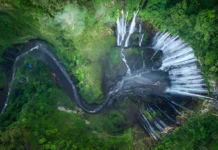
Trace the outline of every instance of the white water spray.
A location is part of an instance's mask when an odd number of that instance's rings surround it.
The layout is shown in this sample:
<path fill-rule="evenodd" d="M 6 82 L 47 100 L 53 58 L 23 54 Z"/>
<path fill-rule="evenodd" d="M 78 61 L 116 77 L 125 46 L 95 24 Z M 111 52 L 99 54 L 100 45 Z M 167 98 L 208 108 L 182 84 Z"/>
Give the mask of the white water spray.
<path fill-rule="evenodd" d="M 144 34 L 142 34 L 139 40 L 139 45 L 141 48 L 141 45 L 143 40 Z"/>
<path fill-rule="evenodd" d="M 142 27 L 140 22 L 139 24 L 139 28 L 138 32 L 141 33 L 142 31 Z"/>
<path fill-rule="evenodd" d="M 134 16 L 131 22 L 130 27 L 127 35 L 127 22 L 128 12 L 126 13 L 126 17 L 125 17 L 123 9 L 121 12 L 121 16 L 118 18 L 116 22 L 117 26 L 117 45 L 120 46 L 121 46 L 121 58 L 122 60 L 125 64 L 127 68 L 127 74 L 131 75 L 131 71 L 129 66 L 125 57 L 124 51 L 124 47 L 127 47 L 129 46 L 129 41 L 131 34 L 133 34 L 135 30 L 136 22 L 136 18 L 138 11 L 134 12 Z M 139 44 L 141 44 L 140 42 Z M 123 45 L 124 43 L 124 46 Z"/>
<path fill-rule="evenodd" d="M 126 12 L 126 19 L 124 16 L 124 12 L 122 9 L 121 14 L 122 15 L 118 18 L 116 22 L 117 26 L 117 45 L 120 46 L 121 46 L 121 45 L 125 38 L 126 34 L 127 30 L 126 32 L 127 22 L 128 12 Z"/>
<path fill-rule="evenodd" d="M 126 39 L 124 47 L 128 47 L 129 45 L 129 41 L 131 34 L 133 34 L 135 30 L 136 22 L 136 17 L 139 10 L 138 9 L 135 13 L 134 11 L 134 15 L 132 21 L 130 25 L 129 31 Z"/>
<path fill-rule="evenodd" d="M 195 57 L 193 49 L 190 47 L 182 40 L 177 36 L 172 36 L 167 32 L 164 33 L 158 32 L 155 36 L 153 40 L 152 46 L 154 49 L 156 54 L 157 50 L 161 50 L 163 53 L 162 62 L 162 66 L 158 69 L 163 70 L 168 70 L 172 86 L 170 88 L 166 89 L 166 92 L 174 94 L 177 94 L 189 96 L 205 98 L 210 98 L 201 94 L 208 94 L 207 88 L 206 88 L 204 80 L 200 72 L 200 70 L 196 63 L 197 61 L 196 57 Z"/>
<path fill-rule="evenodd" d="M 122 48 L 121 51 L 121 58 L 122 60 L 125 64 L 127 68 L 127 74 L 131 74 L 131 71 L 129 65 L 127 64 L 127 60 L 126 60 L 124 52 L 124 48 Z"/>

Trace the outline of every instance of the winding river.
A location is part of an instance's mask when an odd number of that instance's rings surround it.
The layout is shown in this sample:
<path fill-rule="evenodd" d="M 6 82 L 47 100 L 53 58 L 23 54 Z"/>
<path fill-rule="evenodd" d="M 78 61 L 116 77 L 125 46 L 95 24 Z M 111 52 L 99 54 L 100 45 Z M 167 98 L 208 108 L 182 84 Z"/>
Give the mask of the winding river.
<path fill-rule="evenodd" d="M 155 52 L 151 59 L 160 51 L 163 53 L 161 58 L 162 64 L 158 69 L 154 70 L 143 67 L 136 71 L 131 71 L 124 53 L 126 47 L 131 47 L 131 36 L 136 30 L 136 16 L 139 11 L 135 12 L 131 23 L 128 30 L 124 16 L 124 12 L 122 10 L 121 15 L 117 20 L 117 46 L 120 46 L 121 58 L 126 67 L 126 74 L 115 86 L 110 88 L 109 92 L 105 96 L 104 101 L 100 104 L 88 104 L 82 97 L 76 87 L 75 83 L 61 62 L 49 47 L 47 43 L 41 40 L 33 40 L 28 42 L 25 46 L 22 52 L 18 53 L 13 63 L 12 72 L 9 78 L 9 83 L 13 83 L 16 78 L 16 69 L 23 64 L 26 55 L 30 55 L 40 60 L 46 64 L 56 76 L 59 82 L 64 88 L 66 92 L 69 96 L 81 109 L 87 113 L 99 113 L 106 107 L 112 104 L 114 100 L 120 97 L 137 96 L 139 105 L 141 103 L 146 106 L 146 110 L 150 113 L 153 118 L 153 122 L 147 119 L 140 107 L 138 113 L 138 120 L 146 131 L 153 137 L 158 140 L 161 138 L 154 128 L 156 125 L 156 129 L 164 133 L 169 127 L 158 117 L 154 115 L 155 109 L 160 112 L 173 123 L 177 125 L 177 121 L 168 114 L 158 106 L 159 98 L 172 109 L 177 114 L 182 115 L 176 107 L 183 109 L 187 109 L 171 99 L 171 95 L 180 95 L 186 97 L 199 97 L 201 98 L 214 99 L 207 96 L 208 94 L 207 86 L 200 71 L 193 49 L 177 36 L 173 36 L 166 32 L 158 32 L 153 39 L 151 47 Z M 6 110 L 8 103 L 8 98 L 13 87 L 6 85 L 4 94 L 1 98 L 1 103 L 5 104 L 1 108 L 1 114 Z M 144 33 L 142 33 L 140 24 L 137 34 L 141 35 L 139 39 L 138 46 L 141 47 Z M 148 96 L 153 101 L 147 102 L 147 101 Z"/>
<path fill-rule="evenodd" d="M 113 93 L 113 91 L 109 92 L 105 97 L 105 101 L 103 103 L 99 104 L 89 104 L 84 100 L 83 100 L 76 87 L 74 82 L 69 75 L 67 71 L 63 65 L 57 57 L 51 50 L 45 42 L 40 40 L 32 40 L 25 46 L 24 50 L 20 53 L 19 53 L 14 62 L 12 70 L 12 76 L 10 76 L 10 82 L 12 82 L 15 80 L 16 70 L 24 61 L 26 55 L 30 55 L 36 58 L 41 60 L 43 62 L 55 73 L 57 78 L 58 78 L 60 84 L 64 86 L 65 90 L 71 99 L 76 102 L 76 104 L 86 112 L 89 113 L 97 113 L 101 111 L 108 103 L 112 97 Z M 1 111 L 2 114 L 5 110 L 8 104 L 8 97 L 11 91 L 12 87 L 8 86 L 7 89 L 7 96 L 3 96 L 0 102 L 5 104 Z"/>
<path fill-rule="evenodd" d="M 61 85 L 63 85 L 66 92 L 72 100 L 76 102 L 77 105 L 87 113 L 97 113 L 101 111 L 108 105 L 112 103 L 114 99 L 120 96 L 125 95 L 136 95 L 144 97 L 151 94 L 156 95 L 163 95 L 163 89 L 158 85 L 154 84 L 162 78 L 163 78 L 161 73 L 157 72 L 153 72 L 145 69 L 139 70 L 135 73 L 128 75 L 124 76 L 122 80 L 118 82 L 116 86 L 111 88 L 109 92 L 105 96 L 104 101 L 100 104 L 89 104 L 83 99 L 75 85 L 75 82 L 71 78 L 68 73 L 66 69 L 55 54 L 52 51 L 46 43 L 46 42 L 39 40 L 32 40 L 25 46 L 23 51 L 18 54 L 14 62 L 12 69 L 12 74 L 10 78 L 11 84 L 16 78 L 16 69 L 23 64 L 26 55 L 30 55 L 37 59 L 41 60 L 43 62 L 50 68 L 52 72 L 56 74 L 56 77 Z M 8 103 L 8 98 L 11 91 L 13 87 L 7 86 L 7 94 L 1 102 L 5 104 L 1 112 L 2 114 L 7 107 Z"/>

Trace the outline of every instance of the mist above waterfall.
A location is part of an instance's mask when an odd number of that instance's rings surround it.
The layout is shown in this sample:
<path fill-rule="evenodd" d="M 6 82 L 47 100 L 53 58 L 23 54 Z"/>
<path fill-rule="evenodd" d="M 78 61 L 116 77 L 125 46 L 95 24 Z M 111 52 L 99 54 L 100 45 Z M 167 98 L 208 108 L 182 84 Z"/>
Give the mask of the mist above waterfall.
<path fill-rule="evenodd" d="M 55 17 L 55 23 L 59 24 L 62 29 L 69 32 L 68 34 L 73 34 L 74 36 L 78 36 L 82 33 L 85 28 L 85 18 L 87 14 L 87 10 L 85 8 L 81 8 L 75 5 L 68 5 L 66 6 L 65 6 L 64 10 L 58 13 Z"/>

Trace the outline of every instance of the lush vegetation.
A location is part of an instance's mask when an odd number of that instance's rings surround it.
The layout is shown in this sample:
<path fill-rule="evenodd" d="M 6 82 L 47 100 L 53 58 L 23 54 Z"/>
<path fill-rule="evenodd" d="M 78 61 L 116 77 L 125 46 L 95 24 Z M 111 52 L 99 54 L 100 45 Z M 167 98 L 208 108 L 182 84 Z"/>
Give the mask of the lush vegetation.
<path fill-rule="evenodd" d="M 0 6 L 1 13 L 0 14 L 0 30 L 3 36 L 0 39 L 0 54 L 8 47 L 15 43 L 21 43 L 34 38 L 39 38 L 44 39 L 53 45 L 54 49 L 66 66 L 76 78 L 82 94 L 89 102 L 100 102 L 103 98 L 101 87 L 102 63 L 107 58 L 106 54 L 115 43 L 113 32 L 111 28 L 119 14 L 119 10 L 123 7 L 129 11 L 129 19 L 131 19 L 133 12 L 140 7 L 139 18 L 153 25 L 156 29 L 167 30 L 173 34 L 177 34 L 193 47 L 200 63 L 202 66 L 203 72 L 206 76 L 217 80 L 218 64 L 217 59 L 218 57 L 217 52 L 218 38 L 216 33 L 218 29 L 217 20 L 217 0 L 211 0 L 207 3 L 203 0 L 192 1 L 182 0 L 178 0 L 174 1 L 170 0 L 134 1 L 129 0 L 124 2 L 104 0 L 106 1 L 97 0 L 87 1 L 60 1 L 55 0 L 51 2 L 42 0 L 38 1 L 33 0 L 29 1 L 21 0 L 3 0 Z M 141 9 L 144 3 L 147 3 L 146 8 Z"/>
<path fill-rule="evenodd" d="M 217 33 L 218 29 L 218 5 L 217 0 L 207 0 L 209 1 L 201 0 L 190 1 L 186 0 L 152 0 L 147 3 L 146 9 L 140 10 L 140 15 L 142 19 L 147 21 L 151 24 L 157 29 L 164 31 L 168 30 L 171 34 L 177 34 L 193 48 L 203 70 L 203 73 L 208 77 L 217 81 L 218 73 L 218 55 L 217 51 L 218 43 L 218 37 Z"/>
<path fill-rule="evenodd" d="M 115 137 L 117 136 L 108 135 L 106 131 L 102 131 L 100 132 L 98 128 L 103 129 L 100 124 L 97 128 L 91 119 L 86 120 L 91 122 L 88 125 L 85 121 L 85 116 L 82 114 L 77 112 L 76 108 L 72 102 L 55 82 L 57 82 L 52 77 L 51 71 L 42 63 L 31 58 L 27 58 L 24 65 L 18 69 L 15 81 L 13 85 L 13 91 L 10 97 L 9 105 L 6 112 L 0 116 L 0 149 L 22 149 L 26 148 L 35 149 L 79 149 L 95 150 L 99 149 L 131 149 L 131 133 L 127 133 L 122 136 Z M 119 114 L 105 119 L 106 113 L 104 117 L 100 114 L 95 116 L 98 122 L 102 122 L 102 126 L 108 126 L 108 121 L 113 121 L 117 125 L 116 121 L 120 117 L 122 118 L 121 114 L 115 111 L 113 114 Z M 33 64 L 33 69 L 28 69 L 27 64 L 29 63 Z M 59 107 L 65 108 L 65 111 Z M 72 110 L 69 112 L 66 110 Z"/>
<path fill-rule="evenodd" d="M 119 112 L 115 110 L 113 110 L 106 116 L 105 117 L 105 126 L 104 128 L 110 133 L 116 133 L 123 130 L 123 129 L 126 124 L 126 122 L 123 115 Z"/>
<path fill-rule="evenodd" d="M 193 116 L 187 120 L 187 121 L 184 125 L 184 126 L 178 129 L 171 134 L 165 137 L 161 143 L 157 145 L 154 149 L 157 150 L 189 150 L 193 149 L 197 150 L 202 149 L 208 149 L 206 148 L 213 150 L 218 149 L 218 123 L 217 116 L 210 114 L 203 114 L 205 115 L 200 115 Z"/>
<path fill-rule="evenodd" d="M 112 62 L 109 66 L 111 70 L 120 66 L 121 63 L 118 48 L 112 47 L 115 43 L 115 40 L 113 28 L 120 11 L 122 8 L 129 11 L 128 19 L 131 19 L 133 12 L 139 8 L 139 18 L 144 21 L 150 24 L 157 30 L 168 31 L 173 34 L 177 34 L 193 48 L 202 68 L 202 73 L 209 79 L 213 79 L 218 81 L 218 55 L 217 51 L 218 45 L 218 5 L 217 0 L 137 0 L 139 1 L 129 0 L 122 1 L 116 0 L 23 0 L 1 0 L 0 5 L 0 56 L 8 47 L 18 43 L 24 43 L 31 39 L 39 38 L 49 42 L 52 48 L 66 67 L 71 75 L 75 77 L 79 89 L 82 95 L 89 103 L 103 101 L 103 94 L 101 87 L 102 83 L 103 65 L 108 58 Z M 97 115 L 82 114 L 63 91 L 55 82 L 49 69 L 43 64 L 30 58 L 28 58 L 23 66 L 18 69 L 17 78 L 12 86 L 13 90 L 9 99 L 9 106 L 6 112 L 0 116 L 0 149 L 23 149 L 24 147 L 32 149 L 125 149 L 132 149 L 132 143 L 143 146 L 137 149 L 146 149 L 148 138 L 138 138 L 133 142 L 131 129 L 125 130 L 124 129 L 128 123 L 125 117 L 126 113 L 119 110 L 114 110 L 110 112 Z M 218 124 L 216 116 L 211 114 L 192 116 L 184 125 L 168 136 L 166 136 L 163 140 L 155 149 L 202 149 L 206 147 L 213 149 L 217 149 L 218 141 L 218 135 L 217 131 Z M 0 90 L 5 83 L 6 75 L 0 67 Z M 126 50 L 127 55 L 133 54 L 138 55 L 137 51 L 133 48 Z M 27 63 L 33 63 L 33 69 L 27 69 Z M 139 133 L 143 130 L 133 127 Z M 147 118 L 152 119 L 147 112 Z M 58 109 L 64 107 L 66 110 Z"/>
<path fill-rule="evenodd" d="M 118 2 L 110 2 L 97 0 L 93 1 L 84 1 L 80 2 L 74 1 L 46 1 L 42 0 L 38 1 L 18 0 L 4 0 L 0 5 L 0 31 L 2 36 L 0 38 L 0 54 L 8 47 L 13 44 L 25 42 L 30 39 L 39 38 L 51 43 L 56 53 L 65 65 L 71 74 L 74 75 L 78 82 L 78 86 L 84 98 L 88 100 L 89 103 L 96 102 L 101 102 L 103 99 L 103 94 L 101 88 L 102 65 L 106 58 L 106 54 L 115 43 L 115 39 L 111 27 L 115 21 L 116 16 L 120 13 L 116 9 L 121 6 L 116 4 Z"/>

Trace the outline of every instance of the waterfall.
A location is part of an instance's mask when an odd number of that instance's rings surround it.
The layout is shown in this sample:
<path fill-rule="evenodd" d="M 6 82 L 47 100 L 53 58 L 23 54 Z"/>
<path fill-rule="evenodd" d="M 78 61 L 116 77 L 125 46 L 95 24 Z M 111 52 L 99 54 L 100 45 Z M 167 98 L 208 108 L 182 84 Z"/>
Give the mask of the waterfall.
<path fill-rule="evenodd" d="M 163 52 L 162 61 L 162 65 L 159 69 L 164 71 L 168 71 L 169 75 L 169 79 L 171 80 L 171 87 L 170 87 L 165 91 L 168 93 L 183 95 L 196 97 L 209 98 L 209 97 L 204 96 L 204 94 L 208 94 L 208 91 L 202 75 L 198 66 L 196 57 L 195 57 L 193 49 L 187 45 L 184 41 L 179 38 L 179 36 L 173 36 L 171 35 L 167 32 L 164 33 L 158 32 L 155 36 L 152 43 L 152 46 L 155 51 L 155 55 L 159 49 Z"/>
<path fill-rule="evenodd" d="M 143 33 L 139 39 L 139 45 L 141 48 L 141 44 L 143 40 L 144 35 Z"/>
<path fill-rule="evenodd" d="M 125 37 L 127 31 L 126 30 L 127 23 L 128 11 L 126 14 L 126 18 L 124 21 L 124 12 L 122 9 L 121 14 L 122 15 L 118 18 L 116 22 L 117 26 L 117 45 L 120 46 L 121 46 L 122 42 L 124 41 Z"/>
<path fill-rule="evenodd" d="M 160 135 L 156 132 L 149 121 L 146 117 L 142 112 L 143 111 L 139 110 L 140 120 L 140 122 L 144 128 L 149 134 L 149 135 L 153 137 L 154 139 L 159 140 L 161 139 Z"/>
<path fill-rule="evenodd" d="M 172 118 L 165 112 L 157 105 L 155 103 L 156 108 L 167 118 L 173 123 L 177 125 L 179 125 L 176 120 Z"/>
<path fill-rule="evenodd" d="M 139 10 L 138 9 L 135 13 L 134 11 L 134 15 L 130 25 L 129 31 L 125 42 L 125 46 L 123 47 L 128 47 L 129 45 L 129 41 L 131 34 L 133 34 L 135 30 L 136 22 L 136 17 Z"/>
<path fill-rule="evenodd" d="M 120 46 L 121 46 L 121 58 L 122 60 L 125 64 L 127 68 L 127 74 L 131 74 L 131 71 L 129 66 L 125 57 L 124 51 L 124 47 L 127 47 L 129 46 L 129 41 L 131 34 L 133 34 L 135 30 L 136 22 L 136 18 L 138 11 L 134 12 L 134 15 L 129 28 L 128 35 L 127 32 L 127 23 L 128 11 L 126 14 L 126 19 L 125 17 L 123 9 L 121 12 L 121 16 L 118 18 L 116 22 L 117 26 L 117 45 Z M 123 45 L 124 42 L 124 46 Z"/>
<path fill-rule="evenodd" d="M 148 103 L 146 108 L 148 112 L 149 112 L 152 117 L 155 117 L 154 121 L 154 125 L 155 125 L 157 129 L 163 133 L 167 133 L 159 122 L 160 122 L 160 119 L 154 116 L 154 111 L 153 110 L 149 105 Z M 146 105 L 146 104 L 145 103 L 145 105 Z"/>
<path fill-rule="evenodd" d="M 155 120 L 154 123 L 157 129 L 163 133 L 167 134 L 165 133 L 167 133 L 165 129 Z"/>
<path fill-rule="evenodd" d="M 150 113 L 152 117 L 155 117 L 154 121 L 154 125 L 155 125 L 157 129 L 163 133 L 167 134 L 168 131 L 172 129 L 172 128 L 168 126 L 158 117 L 156 116 L 158 115 L 154 115 L 155 113 L 154 109 L 148 104 L 145 103 L 146 110 Z"/>
<path fill-rule="evenodd" d="M 127 64 L 127 60 L 126 60 L 124 52 L 124 48 L 122 48 L 121 51 L 121 58 L 122 60 L 125 64 L 127 68 L 127 74 L 131 74 L 131 71 L 129 65 Z"/>
<path fill-rule="evenodd" d="M 168 102 L 168 104 L 178 115 L 183 116 L 181 112 L 180 111 L 176 109 L 176 107 L 172 105 L 172 104 Z"/>
<path fill-rule="evenodd" d="M 138 32 L 141 33 L 142 31 L 142 27 L 140 22 L 139 24 L 139 28 Z"/>
<path fill-rule="evenodd" d="M 22 60 L 24 56 L 33 51 L 41 54 L 45 57 L 40 58 L 51 68 L 58 68 L 60 76 L 64 76 L 60 82 L 67 83 L 70 85 L 66 91 L 72 100 L 74 100 L 81 109 L 88 113 L 97 113 L 101 111 L 106 107 L 113 103 L 113 100 L 121 96 L 132 96 L 144 98 L 146 102 L 146 111 L 152 116 L 152 120 L 147 119 L 143 112 L 139 109 L 138 118 L 144 129 L 153 137 L 157 140 L 162 138 L 156 130 L 158 130 L 165 134 L 173 127 L 168 126 L 163 120 L 159 119 L 164 116 L 169 119 L 172 123 L 177 124 L 177 120 L 171 117 L 171 114 L 166 113 L 164 109 L 157 104 L 161 98 L 175 113 L 182 115 L 177 107 L 187 110 L 189 110 L 167 97 L 170 94 L 174 94 L 195 97 L 210 98 L 205 96 L 208 92 L 207 87 L 201 74 L 197 62 L 193 49 L 186 44 L 183 40 L 179 39 L 179 36 L 173 36 L 166 32 L 164 33 L 158 32 L 153 39 L 152 48 L 156 51 L 152 58 L 160 49 L 163 53 L 162 60 L 162 64 L 158 71 L 158 73 L 146 68 L 145 59 L 143 62 L 143 67 L 140 69 L 132 73 L 125 56 L 125 47 L 129 47 L 129 42 L 131 35 L 135 32 L 136 24 L 136 18 L 138 11 L 135 12 L 128 31 L 127 30 L 127 26 L 128 11 L 126 15 L 122 9 L 121 15 L 116 21 L 117 27 L 117 46 L 120 46 L 121 54 L 121 58 L 127 68 L 127 73 L 115 86 L 110 88 L 109 92 L 105 96 L 105 100 L 100 104 L 88 105 L 81 97 L 73 81 L 65 68 L 60 61 L 43 43 L 30 49 L 26 52 L 22 52 L 15 60 L 13 67 L 12 84 L 15 79 L 15 76 L 18 60 Z M 137 45 L 141 47 L 144 36 L 141 23 L 139 23 L 138 31 L 141 35 Z M 168 72 L 171 85 L 169 86 L 165 83 L 166 77 L 162 78 L 164 72 Z M 11 92 L 11 86 L 8 89 L 8 95 L 4 107 L 0 113 L 4 112 L 8 104 L 8 98 Z M 151 103 L 146 101 L 149 96 L 155 102 L 151 105 L 155 106 L 155 110 L 148 104 Z M 154 115 L 157 109 L 162 115 Z M 143 60 L 143 51 L 141 51 L 141 56 Z M 160 98 L 156 101 L 155 97 Z M 37 54 L 33 55 L 39 57 Z M 159 81 L 161 86 L 158 85 Z"/>
<path fill-rule="evenodd" d="M 141 34 L 141 36 L 140 36 L 138 45 L 141 47 L 141 44 L 143 40 L 144 34 L 143 32 L 142 34 L 142 24 L 141 26 L 142 23 L 140 21 L 138 29 L 139 34 Z"/>
<path fill-rule="evenodd" d="M 125 39 L 125 43 L 124 47 L 128 47 L 129 46 L 129 42 L 130 34 L 128 34 L 126 40 Z"/>

